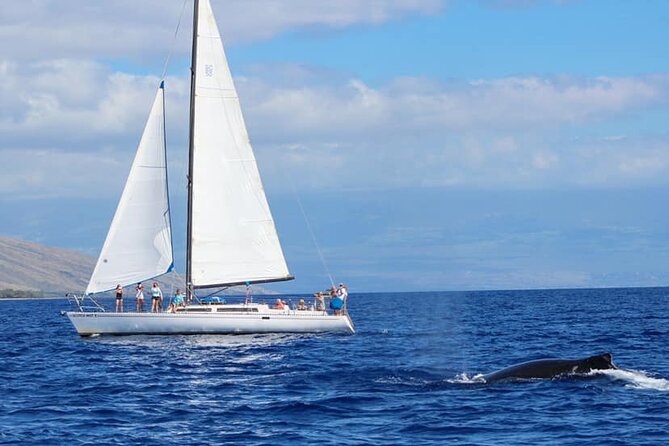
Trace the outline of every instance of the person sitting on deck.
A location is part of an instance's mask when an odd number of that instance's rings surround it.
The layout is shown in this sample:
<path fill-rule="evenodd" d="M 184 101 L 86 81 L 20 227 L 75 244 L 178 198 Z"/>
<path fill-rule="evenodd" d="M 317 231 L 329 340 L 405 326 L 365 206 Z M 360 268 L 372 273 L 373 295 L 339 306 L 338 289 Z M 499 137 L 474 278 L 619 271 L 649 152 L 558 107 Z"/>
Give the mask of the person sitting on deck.
<path fill-rule="evenodd" d="M 176 313 L 178 307 L 184 307 L 185 305 L 185 296 L 181 289 L 177 289 L 174 297 L 170 305 L 170 307 L 169 311 L 173 313 Z"/>
<path fill-rule="evenodd" d="M 274 308 L 277 309 L 283 310 L 285 308 L 284 305 L 283 301 L 281 299 L 277 299 L 275 303 Z"/>
<path fill-rule="evenodd" d="M 307 310 L 307 307 L 304 299 L 300 299 L 297 306 L 297 310 L 301 310 L 302 311 Z"/>

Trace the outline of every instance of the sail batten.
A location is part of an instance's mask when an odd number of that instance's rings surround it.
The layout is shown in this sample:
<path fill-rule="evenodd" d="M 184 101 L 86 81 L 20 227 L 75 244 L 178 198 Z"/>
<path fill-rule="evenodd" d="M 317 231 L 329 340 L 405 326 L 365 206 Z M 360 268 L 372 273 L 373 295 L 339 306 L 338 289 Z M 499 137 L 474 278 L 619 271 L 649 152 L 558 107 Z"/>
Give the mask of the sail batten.
<path fill-rule="evenodd" d="M 91 294 L 111 290 L 118 284 L 125 286 L 165 274 L 173 268 L 173 252 L 167 180 L 164 119 L 164 92 L 162 83 L 157 92 L 124 189 L 95 268 L 85 294 Z"/>
<path fill-rule="evenodd" d="M 199 0 L 195 46 L 198 56 L 193 58 L 195 67 L 193 94 L 192 141 L 190 160 L 190 193 L 189 268 L 191 285 L 196 288 L 223 286 L 233 284 L 278 281 L 291 277 L 286 264 L 245 125 L 238 96 L 231 75 L 218 29 L 209 0 Z"/>

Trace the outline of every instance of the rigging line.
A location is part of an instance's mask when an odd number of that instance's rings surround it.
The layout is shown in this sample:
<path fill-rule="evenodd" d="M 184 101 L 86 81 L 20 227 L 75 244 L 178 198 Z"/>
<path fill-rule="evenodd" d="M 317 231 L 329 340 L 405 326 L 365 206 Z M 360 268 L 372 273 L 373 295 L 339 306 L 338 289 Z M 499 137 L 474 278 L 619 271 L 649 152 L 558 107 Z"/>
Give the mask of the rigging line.
<path fill-rule="evenodd" d="M 303 206 L 302 202 L 293 182 L 290 182 L 291 186 L 306 224 L 308 230 L 311 236 L 313 242 L 315 246 L 324 269 L 330 281 L 332 287 L 335 287 L 335 283 L 328 267 L 321 249 L 318 243 L 314 232 L 311 225 L 310 221 L 307 216 Z"/>
<path fill-rule="evenodd" d="M 175 46 L 180 26 L 188 0 L 184 0 L 179 18 L 174 34 L 171 46 L 168 55 L 166 59 L 161 77 L 161 80 L 165 78 L 169 62 L 173 53 Z"/>

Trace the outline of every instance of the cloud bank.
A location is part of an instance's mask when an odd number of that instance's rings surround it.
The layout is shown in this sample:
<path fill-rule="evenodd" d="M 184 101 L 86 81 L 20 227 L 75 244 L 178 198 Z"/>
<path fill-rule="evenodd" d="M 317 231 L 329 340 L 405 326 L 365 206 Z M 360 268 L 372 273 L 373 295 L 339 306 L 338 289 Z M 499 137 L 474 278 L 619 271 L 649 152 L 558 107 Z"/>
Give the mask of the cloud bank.
<path fill-rule="evenodd" d="M 181 33 L 190 34 L 192 15 L 192 2 L 180 0 L 117 0 L 110 2 L 75 0 L 45 0 L 39 1 L 15 2 L 11 8 L 0 9 L 0 40 L 3 44 L 4 58 L 28 60 L 48 54 L 58 58 L 90 57 L 98 60 L 129 59 L 140 65 L 148 59 L 162 61 L 169 52 L 175 30 L 181 16 Z M 446 0 L 340 0 L 329 2 L 315 2 L 311 0 L 231 0 L 224 2 L 213 0 L 212 4 L 226 43 L 248 42 L 267 39 L 286 31 L 317 28 L 336 29 L 369 24 L 376 25 L 414 15 L 435 14 L 445 7 Z M 176 49 L 177 54 L 186 55 L 191 47 L 185 39 L 179 39 Z"/>
<path fill-rule="evenodd" d="M 297 178 L 298 186 L 317 188 L 346 187 L 350 188 L 453 187 L 534 188 L 666 184 L 669 171 L 669 138 L 666 133 L 626 134 L 620 121 L 642 119 L 645 114 L 665 110 L 669 102 L 669 76 L 616 77 L 512 77 L 488 80 L 441 82 L 420 78 L 398 78 L 375 89 L 356 78 L 325 81 L 322 72 L 310 73 L 307 68 L 265 67 L 267 75 L 239 76 L 237 82 L 250 133 L 267 180 L 281 186 L 285 174 Z M 67 167 L 74 186 L 63 194 L 89 192 L 97 188 L 77 186 L 77 179 L 90 180 L 87 172 L 99 170 L 106 161 L 122 169 L 131 159 L 158 82 L 157 77 L 122 74 L 94 61 L 56 60 L 30 64 L 0 63 L 0 91 L 6 106 L 0 113 L 0 130 L 5 138 L 0 150 L 4 166 L 12 166 L 0 187 L 0 193 L 36 195 L 57 191 L 49 181 L 51 167 Z M 188 79 L 176 76 L 167 80 L 167 104 L 170 150 L 177 160 L 184 160 L 188 102 Z M 104 187 L 104 180 L 96 176 L 94 183 L 106 191 L 117 186 L 117 180 Z M 338 182 L 322 182 L 327 171 L 337 171 Z M 284 71 L 301 73 L 300 83 L 292 76 L 281 77 Z M 50 160 L 43 163 L 32 162 L 37 158 Z"/>

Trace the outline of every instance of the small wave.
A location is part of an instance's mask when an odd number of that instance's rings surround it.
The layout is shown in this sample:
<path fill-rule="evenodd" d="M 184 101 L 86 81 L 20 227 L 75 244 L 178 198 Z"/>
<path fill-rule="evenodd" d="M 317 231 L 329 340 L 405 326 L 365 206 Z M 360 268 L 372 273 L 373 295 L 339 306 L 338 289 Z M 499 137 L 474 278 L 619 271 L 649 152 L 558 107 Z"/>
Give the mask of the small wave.
<path fill-rule="evenodd" d="M 590 375 L 603 374 L 615 380 L 623 381 L 627 382 L 626 386 L 631 388 L 657 390 L 660 391 L 669 391 L 669 380 L 661 378 L 652 377 L 643 371 L 633 370 L 614 369 L 612 370 L 598 370 L 590 372 Z"/>
<path fill-rule="evenodd" d="M 484 377 L 483 379 L 484 374 L 477 374 L 470 377 L 470 376 L 465 373 L 460 373 L 451 379 L 447 379 L 446 382 L 453 384 L 484 384 L 485 382 Z"/>
<path fill-rule="evenodd" d="M 430 381 L 425 379 L 410 376 L 390 375 L 388 376 L 380 377 L 373 380 L 376 384 L 395 385 L 399 385 L 411 387 L 423 387 L 431 383 Z"/>

